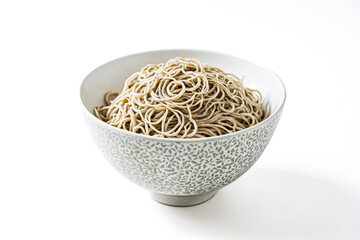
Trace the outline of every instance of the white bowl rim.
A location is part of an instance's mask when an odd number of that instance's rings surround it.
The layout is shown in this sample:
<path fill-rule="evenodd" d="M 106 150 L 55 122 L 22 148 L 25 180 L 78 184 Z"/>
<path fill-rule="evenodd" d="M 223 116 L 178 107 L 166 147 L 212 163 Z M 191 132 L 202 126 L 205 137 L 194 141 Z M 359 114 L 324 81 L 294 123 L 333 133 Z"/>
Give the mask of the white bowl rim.
<path fill-rule="evenodd" d="M 219 140 L 226 138 L 232 137 L 238 135 L 251 131 L 264 125 L 268 122 L 272 120 L 283 108 L 287 96 L 286 91 L 284 84 L 278 75 L 273 71 L 267 67 L 257 64 L 252 61 L 251 62 L 239 57 L 229 54 L 210 50 L 198 49 L 175 49 L 162 49 L 158 50 L 144 51 L 126 55 L 115 59 L 106 63 L 101 65 L 89 73 L 83 80 L 80 87 L 80 99 L 83 110 L 88 116 L 107 128 L 132 137 L 144 139 L 151 140 L 166 142 L 180 142 L 184 143 L 203 142 Z M 183 139 L 179 138 L 166 138 L 135 133 L 118 128 L 110 125 L 100 120 L 87 109 L 82 99 L 82 90 L 87 78 L 93 73 L 99 69 L 120 59 L 132 56 L 141 55 L 147 53 L 166 52 L 170 51 L 180 51 L 201 52 L 222 55 L 227 57 L 236 58 L 246 62 L 250 63 L 271 73 L 274 74 L 281 85 L 284 93 L 284 97 L 281 103 L 273 113 L 265 119 L 259 123 L 245 129 L 231 133 L 217 136 L 198 138 L 187 138 Z"/>

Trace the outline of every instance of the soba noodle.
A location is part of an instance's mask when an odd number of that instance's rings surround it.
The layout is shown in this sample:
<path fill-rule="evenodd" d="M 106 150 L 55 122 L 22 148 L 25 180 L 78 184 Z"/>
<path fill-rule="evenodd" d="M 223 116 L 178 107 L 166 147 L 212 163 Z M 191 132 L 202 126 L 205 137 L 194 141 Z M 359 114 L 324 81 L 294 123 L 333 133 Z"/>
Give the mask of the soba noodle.
<path fill-rule="evenodd" d="M 94 112 L 96 117 L 113 126 L 136 133 L 167 138 L 196 138 L 216 136 L 236 132 L 254 125 L 262 121 L 265 117 L 265 111 L 263 106 L 261 93 L 257 90 L 243 87 L 243 80 L 232 74 L 226 73 L 218 68 L 203 64 L 195 59 L 177 57 L 169 60 L 166 64 L 149 64 L 128 78 L 122 91 L 105 93 L 105 106 L 95 107 Z"/>

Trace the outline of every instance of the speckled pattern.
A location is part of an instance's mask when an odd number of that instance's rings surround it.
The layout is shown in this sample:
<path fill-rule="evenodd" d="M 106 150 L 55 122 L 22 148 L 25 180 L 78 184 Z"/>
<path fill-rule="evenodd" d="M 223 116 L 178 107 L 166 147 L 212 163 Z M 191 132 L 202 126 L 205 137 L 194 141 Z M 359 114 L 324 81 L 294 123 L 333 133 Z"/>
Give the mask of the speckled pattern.
<path fill-rule="evenodd" d="M 280 111 L 265 122 L 245 131 L 234 134 L 218 139 L 204 139 L 204 141 L 184 142 L 180 142 L 161 140 L 157 138 L 144 138 L 132 135 L 101 123 L 94 117 L 86 115 L 87 122 L 96 143 L 101 151 L 109 162 L 124 175 L 138 184 L 154 192 L 170 195 L 176 195 L 181 196 L 203 194 L 220 188 L 234 181 L 249 169 L 261 155 L 271 138 L 280 117 L 281 111 Z"/>

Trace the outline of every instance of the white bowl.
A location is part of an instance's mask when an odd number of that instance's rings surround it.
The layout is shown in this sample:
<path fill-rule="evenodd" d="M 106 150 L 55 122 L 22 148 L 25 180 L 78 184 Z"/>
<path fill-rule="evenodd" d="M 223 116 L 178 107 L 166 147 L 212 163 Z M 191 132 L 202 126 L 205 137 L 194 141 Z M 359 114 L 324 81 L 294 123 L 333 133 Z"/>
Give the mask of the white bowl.
<path fill-rule="evenodd" d="M 140 53 L 122 57 L 101 66 L 89 74 L 82 83 L 80 93 L 86 121 L 95 142 L 107 160 L 121 173 L 137 184 L 151 191 L 154 199 L 165 204 L 176 206 L 189 206 L 201 203 L 211 198 L 217 190 L 234 181 L 247 171 L 258 159 L 268 144 L 274 132 L 281 115 L 286 97 L 285 87 L 277 75 L 271 71 L 242 59 L 236 57 L 214 52 L 193 50 L 162 50 Z M 220 136 L 192 139 L 173 139 L 150 136 L 129 132 L 109 125 L 93 116 L 93 110 L 95 106 L 103 105 L 104 94 L 109 91 L 119 91 L 128 77 L 150 63 L 157 64 L 179 56 L 183 57 L 196 58 L 201 62 L 218 67 L 226 72 L 232 73 L 238 76 L 245 76 L 244 85 L 250 88 L 258 89 L 263 95 L 267 112 L 267 118 L 258 124 L 238 132 Z"/>

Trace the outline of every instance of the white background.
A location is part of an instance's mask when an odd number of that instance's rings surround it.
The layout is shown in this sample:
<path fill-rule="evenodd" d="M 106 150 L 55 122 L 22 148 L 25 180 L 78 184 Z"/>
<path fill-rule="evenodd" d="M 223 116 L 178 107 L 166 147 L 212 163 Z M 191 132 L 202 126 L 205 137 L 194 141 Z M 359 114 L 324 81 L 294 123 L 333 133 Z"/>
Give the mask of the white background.
<path fill-rule="evenodd" d="M 328 239 L 360 239 L 360 175 L 359 150 L 360 146 L 359 107 L 360 55 L 360 1 L 195 1 L 37 1 L 1 1 L 0 6 L 0 96 L 2 105 L 0 113 L 0 239 Z M 110 166 L 95 147 L 82 117 L 79 90 L 82 79 L 97 66 L 119 57 L 142 51 L 169 48 L 197 48 L 229 53 L 271 68 L 283 79 L 288 95 L 282 118 L 270 144 L 260 159 L 247 174 L 220 191 L 212 200 L 196 207 L 176 208 L 162 205 L 150 199 L 147 191 L 128 181 Z"/>

